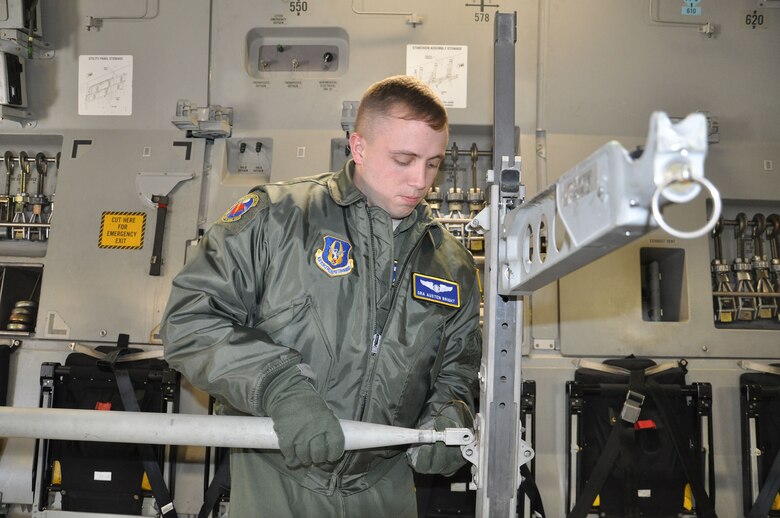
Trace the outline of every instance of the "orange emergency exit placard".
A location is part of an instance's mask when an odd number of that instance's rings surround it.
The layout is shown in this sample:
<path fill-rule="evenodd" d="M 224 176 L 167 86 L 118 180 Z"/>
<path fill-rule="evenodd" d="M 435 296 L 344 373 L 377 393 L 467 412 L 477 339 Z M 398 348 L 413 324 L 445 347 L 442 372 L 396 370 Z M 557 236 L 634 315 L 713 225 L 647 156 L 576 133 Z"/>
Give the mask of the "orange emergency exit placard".
<path fill-rule="evenodd" d="M 99 248 L 126 249 L 139 249 L 143 248 L 143 244 L 145 227 L 146 213 L 142 212 L 103 212 L 100 227 L 99 244 Z"/>

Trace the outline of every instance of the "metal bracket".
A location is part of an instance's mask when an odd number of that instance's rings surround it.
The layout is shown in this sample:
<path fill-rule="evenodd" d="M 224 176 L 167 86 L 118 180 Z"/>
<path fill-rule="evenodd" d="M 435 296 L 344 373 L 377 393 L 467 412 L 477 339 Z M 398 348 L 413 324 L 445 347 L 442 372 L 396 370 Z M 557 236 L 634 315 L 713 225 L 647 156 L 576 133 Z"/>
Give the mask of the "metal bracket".
<path fill-rule="evenodd" d="M 712 228 L 720 215 L 720 197 L 714 186 L 704 178 L 703 164 L 707 149 L 706 120 L 702 114 L 693 114 L 677 124 L 672 124 L 665 114 L 658 112 L 652 116 L 645 151 L 639 159 L 633 161 L 628 152 L 617 142 L 610 142 L 568 171 L 555 183 L 529 201 L 506 214 L 501 227 L 506 246 L 500 247 L 500 293 L 505 294 L 527 294 L 634 240 L 661 225 L 669 232 L 659 213 L 659 206 L 670 203 L 688 203 L 701 192 L 702 186 L 709 190 L 714 203 L 709 222 L 696 232 L 673 234 L 683 238 L 698 237 Z"/>
<path fill-rule="evenodd" d="M 524 465 L 532 461 L 535 456 L 535 452 L 528 443 L 522 440 L 521 439 L 518 448 L 518 461 L 517 466 L 518 470 Z M 521 476 L 518 474 L 518 480 L 521 480 Z"/>
<path fill-rule="evenodd" d="M 437 441 L 444 442 L 445 445 L 452 446 L 462 446 L 474 442 L 474 433 L 469 428 L 447 428 L 442 431 L 435 432 L 434 437 Z"/>
<path fill-rule="evenodd" d="M 33 127 L 37 124 L 37 120 L 33 116 L 32 112 L 22 108 L 17 108 L 5 105 L 0 105 L 0 120 L 9 120 L 17 123 L 24 127 Z"/>
<path fill-rule="evenodd" d="M 354 132 L 357 113 L 360 103 L 359 101 L 343 101 L 342 105 L 341 126 L 344 131 L 348 134 Z"/>
<path fill-rule="evenodd" d="M 0 341 L 0 345 L 6 346 L 10 348 L 11 352 L 22 345 L 22 341 L 18 339 L 3 339 L 1 340 Z"/>
<path fill-rule="evenodd" d="M 485 475 L 482 471 L 483 464 L 481 462 L 479 436 L 478 438 L 479 425 L 482 416 L 478 414 L 475 424 L 476 428 L 471 441 L 466 444 L 461 445 L 461 450 L 463 458 L 472 464 L 472 481 L 477 488 L 482 488 L 485 480 Z M 535 452 L 528 443 L 520 439 L 517 450 L 518 457 L 516 467 L 518 471 L 517 480 L 521 482 L 520 468 L 533 460 L 535 456 Z"/>
<path fill-rule="evenodd" d="M 230 137 L 232 132 L 233 108 L 216 105 L 212 105 L 205 107 L 197 107 L 188 100 L 178 100 L 176 110 L 176 116 L 170 121 L 178 128 L 186 131 L 193 137 L 214 139 L 215 138 Z"/>
<path fill-rule="evenodd" d="M 55 51 L 50 48 L 51 44 L 36 38 L 28 41 L 28 34 L 22 30 L 16 29 L 2 29 L 0 32 L 0 51 L 16 55 L 22 58 L 31 59 L 50 59 L 54 57 Z"/>

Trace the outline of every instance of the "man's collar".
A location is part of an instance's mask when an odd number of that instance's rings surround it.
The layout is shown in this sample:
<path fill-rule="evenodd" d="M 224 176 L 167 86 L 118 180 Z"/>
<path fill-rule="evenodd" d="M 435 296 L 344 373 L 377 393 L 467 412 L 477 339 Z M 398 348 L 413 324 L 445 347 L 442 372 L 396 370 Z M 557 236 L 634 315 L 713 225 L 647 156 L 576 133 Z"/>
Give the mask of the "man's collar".
<path fill-rule="evenodd" d="M 334 202 L 341 206 L 348 206 L 362 199 L 365 199 L 365 195 L 358 189 L 354 183 L 354 170 L 355 166 L 354 161 L 349 160 L 340 171 L 334 174 L 327 182 L 329 192 Z M 397 231 L 404 231 L 418 223 L 424 227 L 433 221 L 432 212 L 427 203 L 424 201 L 417 205 L 411 214 L 402 220 Z M 438 247 L 441 241 L 441 229 L 437 228 L 438 224 L 431 227 L 434 244 Z"/>
<path fill-rule="evenodd" d="M 361 199 L 365 198 L 364 194 L 356 187 L 353 180 L 354 176 L 354 169 L 355 165 L 353 161 L 349 160 L 340 171 L 336 173 L 329 179 L 327 183 L 330 194 L 333 199 L 338 205 L 345 206 L 349 205 Z"/>

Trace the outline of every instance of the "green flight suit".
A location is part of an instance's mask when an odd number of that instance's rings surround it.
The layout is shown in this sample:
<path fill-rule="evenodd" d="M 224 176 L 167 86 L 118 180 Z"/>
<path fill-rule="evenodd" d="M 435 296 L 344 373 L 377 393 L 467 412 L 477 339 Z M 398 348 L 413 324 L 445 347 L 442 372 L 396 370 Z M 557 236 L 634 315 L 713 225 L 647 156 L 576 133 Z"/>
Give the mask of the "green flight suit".
<path fill-rule="evenodd" d="M 471 426 L 448 402 L 463 401 L 473 410 L 481 351 L 478 280 L 472 257 L 457 240 L 432 219 L 429 207 L 422 203 L 394 229 L 386 211 L 369 205 L 352 180 L 354 164 L 350 162 L 342 171 L 283 183 L 262 185 L 243 198 L 205 234 L 194 257 L 175 278 L 162 329 L 166 360 L 195 386 L 214 396 L 221 404 L 220 412 L 264 416 L 263 392 L 277 373 L 296 364 L 339 418 L 406 427 L 420 427 L 442 412 L 464 426 Z M 336 464 L 289 469 L 278 452 L 243 450 L 231 452 L 231 516 L 260 516 L 270 497 L 258 488 L 274 479 L 279 508 L 287 506 L 294 516 L 415 516 L 412 480 L 403 447 L 349 452 Z"/>

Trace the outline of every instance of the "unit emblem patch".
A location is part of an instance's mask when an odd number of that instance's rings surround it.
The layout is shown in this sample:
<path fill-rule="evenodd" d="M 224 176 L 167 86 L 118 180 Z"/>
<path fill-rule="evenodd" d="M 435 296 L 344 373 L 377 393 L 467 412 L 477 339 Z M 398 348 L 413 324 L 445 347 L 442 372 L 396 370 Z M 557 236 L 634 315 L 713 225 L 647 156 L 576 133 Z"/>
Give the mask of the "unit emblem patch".
<path fill-rule="evenodd" d="M 354 261 L 349 257 L 352 246 L 348 241 L 331 236 L 324 236 L 324 241 L 323 248 L 316 251 L 315 258 L 318 267 L 330 276 L 338 276 L 345 275 L 351 272 L 354 266 Z"/>
<path fill-rule="evenodd" d="M 461 304 L 459 287 L 458 283 L 451 281 L 417 273 L 413 273 L 413 292 L 412 294 L 415 299 L 436 303 L 451 307 L 459 308 Z"/>
<path fill-rule="evenodd" d="M 259 203 L 259 196 L 254 193 L 250 193 L 240 199 L 222 216 L 221 220 L 227 223 L 237 221 L 250 209 Z"/>

